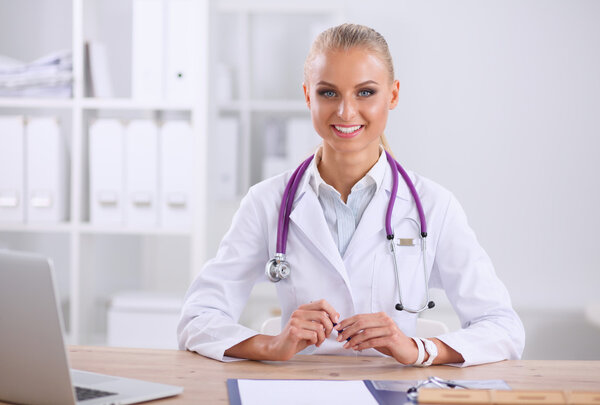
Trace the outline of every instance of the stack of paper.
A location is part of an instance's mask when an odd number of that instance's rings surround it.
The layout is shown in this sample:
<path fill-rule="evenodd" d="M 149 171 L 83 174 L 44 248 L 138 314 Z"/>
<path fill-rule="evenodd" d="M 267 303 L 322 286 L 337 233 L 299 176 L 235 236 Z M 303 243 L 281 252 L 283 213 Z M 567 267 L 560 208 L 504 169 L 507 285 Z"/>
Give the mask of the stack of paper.
<path fill-rule="evenodd" d="M 71 86 L 73 78 L 72 67 L 72 55 L 70 50 L 66 50 L 53 53 L 30 63 L 21 62 L 4 56 L 0 57 L 0 97 L 46 97 L 67 98 L 71 96 Z"/>

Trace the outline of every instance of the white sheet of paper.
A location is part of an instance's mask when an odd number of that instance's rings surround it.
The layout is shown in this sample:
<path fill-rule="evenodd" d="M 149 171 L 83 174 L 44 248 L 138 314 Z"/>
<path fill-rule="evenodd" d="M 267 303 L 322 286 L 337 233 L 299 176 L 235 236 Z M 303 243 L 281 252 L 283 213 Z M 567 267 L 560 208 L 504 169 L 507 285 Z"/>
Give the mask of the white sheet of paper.
<path fill-rule="evenodd" d="M 316 380 L 261 380 L 239 379 L 238 386 L 242 405 L 261 405 L 294 403 L 295 404 L 313 404 L 317 403 L 330 404 L 339 403 L 346 404 L 377 405 L 377 401 L 373 397 L 362 380 L 346 381 Z"/>

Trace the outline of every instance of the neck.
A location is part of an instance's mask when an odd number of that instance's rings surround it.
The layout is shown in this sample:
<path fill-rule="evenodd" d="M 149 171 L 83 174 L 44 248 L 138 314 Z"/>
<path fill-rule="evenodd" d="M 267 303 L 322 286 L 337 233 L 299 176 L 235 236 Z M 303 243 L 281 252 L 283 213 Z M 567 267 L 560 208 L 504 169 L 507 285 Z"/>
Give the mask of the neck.
<path fill-rule="evenodd" d="M 346 203 L 352 187 L 361 179 L 365 176 L 368 171 L 373 167 L 379 158 L 379 142 L 373 147 L 360 151 L 349 153 L 345 152 L 341 153 L 333 149 L 324 142 L 322 153 L 322 157 L 318 167 L 320 175 L 325 182 L 333 187 L 340 193 L 342 200 Z"/>

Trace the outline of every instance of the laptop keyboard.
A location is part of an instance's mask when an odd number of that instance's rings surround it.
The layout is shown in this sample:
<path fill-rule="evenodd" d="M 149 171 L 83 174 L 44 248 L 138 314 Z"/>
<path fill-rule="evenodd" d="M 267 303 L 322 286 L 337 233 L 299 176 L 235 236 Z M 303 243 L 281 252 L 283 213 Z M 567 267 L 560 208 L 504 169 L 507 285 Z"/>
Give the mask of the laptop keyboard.
<path fill-rule="evenodd" d="M 115 393 L 109 392 L 80 387 L 75 386 L 75 392 L 77 401 L 83 401 L 96 398 L 108 396 L 113 395 L 118 395 Z"/>

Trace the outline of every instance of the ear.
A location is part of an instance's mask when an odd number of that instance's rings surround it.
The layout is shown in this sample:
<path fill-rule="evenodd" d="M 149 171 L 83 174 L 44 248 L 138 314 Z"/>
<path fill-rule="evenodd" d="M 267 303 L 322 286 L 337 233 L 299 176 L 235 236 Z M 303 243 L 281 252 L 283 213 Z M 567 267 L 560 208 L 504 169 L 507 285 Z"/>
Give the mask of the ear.
<path fill-rule="evenodd" d="M 305 99 L 306 104 L 310 111 L 310 96 L 308 87 L 305 82 L 302 85 L 304 93 Z"/>
<path fill-rule="evenodd" d="M 389 108 L 390 110 L 394 109 L 397 105 L 399 101 L 399 90 L 400 84 L 398 80 L 394 80 L 393 84 L 392 85 L 392 96 L 390 101 Z"/>

